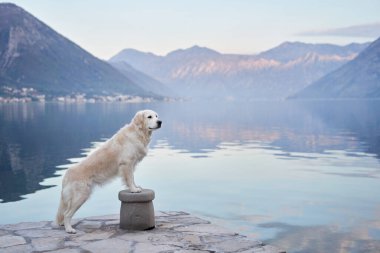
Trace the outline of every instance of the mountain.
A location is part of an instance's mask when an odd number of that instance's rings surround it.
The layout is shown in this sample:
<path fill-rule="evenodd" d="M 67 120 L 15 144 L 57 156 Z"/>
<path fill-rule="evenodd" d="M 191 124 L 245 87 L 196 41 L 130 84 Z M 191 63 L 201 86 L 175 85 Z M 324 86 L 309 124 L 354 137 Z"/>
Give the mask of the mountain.
<path fill-rule="evenodd" d="M 126 63 L 138 70 L 152 77 L 161 82 L 166 84 L 169 89 L 176 94 L 186 97 L 200 96 L 206 93 L 205 88 L 207 87 L 201 88 L 197 86 L 203 86 L 204 83 L 201 79 L 198 83 L 195 76 L 193 80 L 191 76 L 183 74 L 183 70 L 188 70 L 197 68 L 201 64 L 223 55 L 215 51 L 207 48 L 196 46 L 194 46 L 188 49 L 179 49 L 169 53 L 165 56 L 160 56 L 150 53 L 146 53 L 131 49 L 125 49 L 110 59 L 109 62 L 113 65 L 122 62 Z M 189 80 L 194 83 L 193 85 L 188 85 Z M 211 87 L 213 85 L 208 85 L 207 89 Z M 183 75 L 182 78 L 178 75 Z"/>
<path fill-rule="evenodd" d="M 354 43 L 349 44 L 345 46 L 341 46 L 330 44 L 312 44 L 297 42 L 285 42 L 276 47 L 264 52 L 258 55 L 263 58 L 271 59 L 282 62 L 287 62 L 304 56 L 309 54 L 322 55 L 333 55 L 343 57 L 350 55 L 355 55 L 359 52 L 365 47 L 369 45 L 369 43 L 362 44 Z"/>
<path fill-rule="evenodd" d="M 290 98 L 316 99 L 352 98 L 380 98 L 380 38 L 371 44 L 356 57 L 356 58 L 342 66 L 338 69 L 328 74 L 294 95 Z"/>
<path fill-rule="evenodd" d="M 325 44 L 309 44 L 297 42 L 285 42 L 277 47 L 256 55 L 246 55 L 224 54 L 208 48 L 196 46 L 186 49 L 176 50 L 164 56 L 141 52 L 133 49 L 125 49 L 110 59 L 109 62 L 126 62 L 136 69 L 168 85 L 169 88 L 186 97 L 218 98 L 241 99 L 278 99 L 284 98 L 304 88 L 316 80 L 339 67 L 354 57 L 369 44 L 352 44 L 345 46 L 340 46 Z"/>
<path fill-rule="evenodd" d="M 175 96 L 175 95 L 166 85 L 151 77 L 135 69 L 131 66 L 125 62 L 121 61 L 117 62 L 110 62 L 110 63 L 114 68 L 118 70 L 123 74 L 128 77 L 136 83 L 145 90 L 149 91 L 162 96 Z"/>
<path fill-rule="evenodd" d="M 114 68 L 109 64 L 93 56 L 43 23 L 21 8 L 13 4 L 3 3 L 0 6 L 0 94 L 16 89 L 31 88 L 41 93 L 53 96 L 80 93 L 104 95 L 122 94 L 139 95 L 146 96 L 151 94 L 141 88 L 137 84 Z"/>

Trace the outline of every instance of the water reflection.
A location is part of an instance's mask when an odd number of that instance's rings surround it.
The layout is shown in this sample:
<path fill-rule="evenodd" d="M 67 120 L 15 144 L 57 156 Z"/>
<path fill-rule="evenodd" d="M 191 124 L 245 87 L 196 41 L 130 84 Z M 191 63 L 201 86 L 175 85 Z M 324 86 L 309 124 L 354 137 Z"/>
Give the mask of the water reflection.
<path fill-rule="evenodd" d="M 112 107 L 112 115 L 109 106 L 94 106 L 82 104 L 43 104 L 35 103 L 31 104 L 0 104 L 0 199 L 5 202 L 22 200 L 22 196 L 52 186 L 40 185 L 44 179 L 54 177 L 57 165 L 65 163 L 68 157 L 76 157 L 81 149 L 87 147 L 91 141 L 108 136 L 131 117 L 127 112 L 124 118 L 120 116 L 125 111 Z M 113 118 L 116 113 L 119 117 Z"/>
<path fill-rule="evenodd" d="M 169 108 L 164 108 L 170 118 L 169 135 L 171 145 L 178 149 L 185 149 L 191 152 L 197 152 L 201 150 L 214 149 L 221 142 L 245 141 L 253 140 L 261 142 L 288 152 L 311 153 L 322 153 L 328 150 L 346 150 L 361 151 L 380 155 L 380 111 L 375 109 L 380 107 L 380 101 L 365 102 L 361 101 L 317 102 L 306 102 L 302 103 L 292 102 L 272 102 L 264 101 L 252 103 L 228 103 L 217 105 L 209 105 L 199 104 L 195 106 L 183 105 L 189 109 Z"/>
<path fill-rule="evenodd" d="M 273 155 L 279 159 L 317 159 L 318 157 L 309 154 L 319 153 L 328 154 L 337 150 L 346 150 L 345 155 L 359 156 L 359 150 L 363 156 L 373 154 L 380 157 L 380 109 L 380 101 L 305 102 L 301 104 L 297 102 L 277 101 L 261 101 L 249 103 L 211 103 L 207 104 L 197 103 L 176 103 L 139 105 L 117 104 L 0 104 L 0 198 L 4 202 L 21 200 L 23 195 L 48 187 L 40 184 L 44 178 L 54 177 L 57 165 L 66 163 L 65 160 L 70 157 L 77 157 L 80 150 L 89 147 L 90 142 L 109 137 L 132 117 L 135 111 L 147 107 L 152 107 L 160 113 L 165 122 L 165 126 L 156 136 L 153 144 L 160 140 L 166 140 L 172 148 L 185 152 L 194 153 L 193 158 L 206 158 L 206 153 L 219 148 L 220 143 L 255 141 L 270 148 L 284 151 Z M 325 172 L 335 175 L 361 177 L 359 176 L 378 177 L 377 173 L 369 172 L 348 173 L 340 172 Z"/>
<path fill-rule="evenodd" d="M 379 252 L 380 246 L 380 225 L 378 221 L 371 221 L 369 222 L 361 223 L 346 229 L 342 228 L 340 225 L 318 226 L 297 226 L 281 223 L 266 223 L 261 225 L 261 227 L 278 229 L 280 231 L 275 239 L 269 240 L 269 244 L 272 241 L 286 248 L 292 249 L 291 252 L 298 253 L 307 253 L 314 252 L 318 253 L 333 252 L 360 252 L 375 253 Z"/>

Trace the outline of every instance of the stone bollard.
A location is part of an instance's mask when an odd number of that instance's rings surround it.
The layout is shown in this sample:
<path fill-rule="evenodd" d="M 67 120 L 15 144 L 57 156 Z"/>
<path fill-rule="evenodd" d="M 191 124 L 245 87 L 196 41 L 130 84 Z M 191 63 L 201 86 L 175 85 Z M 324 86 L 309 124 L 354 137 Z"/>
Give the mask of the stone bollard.
<path fill-rule="evenodd" d="M 154 199 L 155 195 L 154 191 L 149 189 L 144 189 L 139 193 L 132 193 L 128 190 L 123 190 L 119 192 L 119 200 L 121 201 L 120 218 L 120 228 L 128 230 L 144 230 L 153 229 L 155 226 L 155 222 L 154 209 L 152 200 Z"/>

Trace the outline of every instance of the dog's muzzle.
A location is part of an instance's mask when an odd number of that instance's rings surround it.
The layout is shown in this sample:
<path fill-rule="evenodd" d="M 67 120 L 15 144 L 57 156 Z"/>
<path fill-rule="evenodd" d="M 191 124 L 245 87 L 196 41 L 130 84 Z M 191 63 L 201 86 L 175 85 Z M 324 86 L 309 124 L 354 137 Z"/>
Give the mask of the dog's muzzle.
<path fill-rule="evenodd" d="M 162 122 L 163 121 L 159 120 L 157 122 L 157 128 L 161 128 Z"/>

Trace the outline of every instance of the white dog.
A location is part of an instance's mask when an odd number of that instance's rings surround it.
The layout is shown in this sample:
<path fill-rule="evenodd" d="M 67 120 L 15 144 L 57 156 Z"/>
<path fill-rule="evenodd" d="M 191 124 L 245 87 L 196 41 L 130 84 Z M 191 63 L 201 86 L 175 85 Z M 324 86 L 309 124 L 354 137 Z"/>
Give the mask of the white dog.
<path fill-rule="evenodd" d="M 94 186 L 103 184 L 118 175 L 122 176 L 130 191 L 134 193 L 140 192 L 143 190 L 134 183 L 134 173 L 136 165 L 144 158 L 147 153 L 152 131 L 161 127 L 162 123 L 155 112 L 150 110 L 138 111 L 130 123 L 123 127 L 110 139 L 89 155 L 84 160 L 68 169 L 63 179 L 60 204 L 56 219 L 57 224 L 65 226 L 66 233 L 77 233 L 71 226 L 71 220 L 74 214 L 89 197 Z"/>

